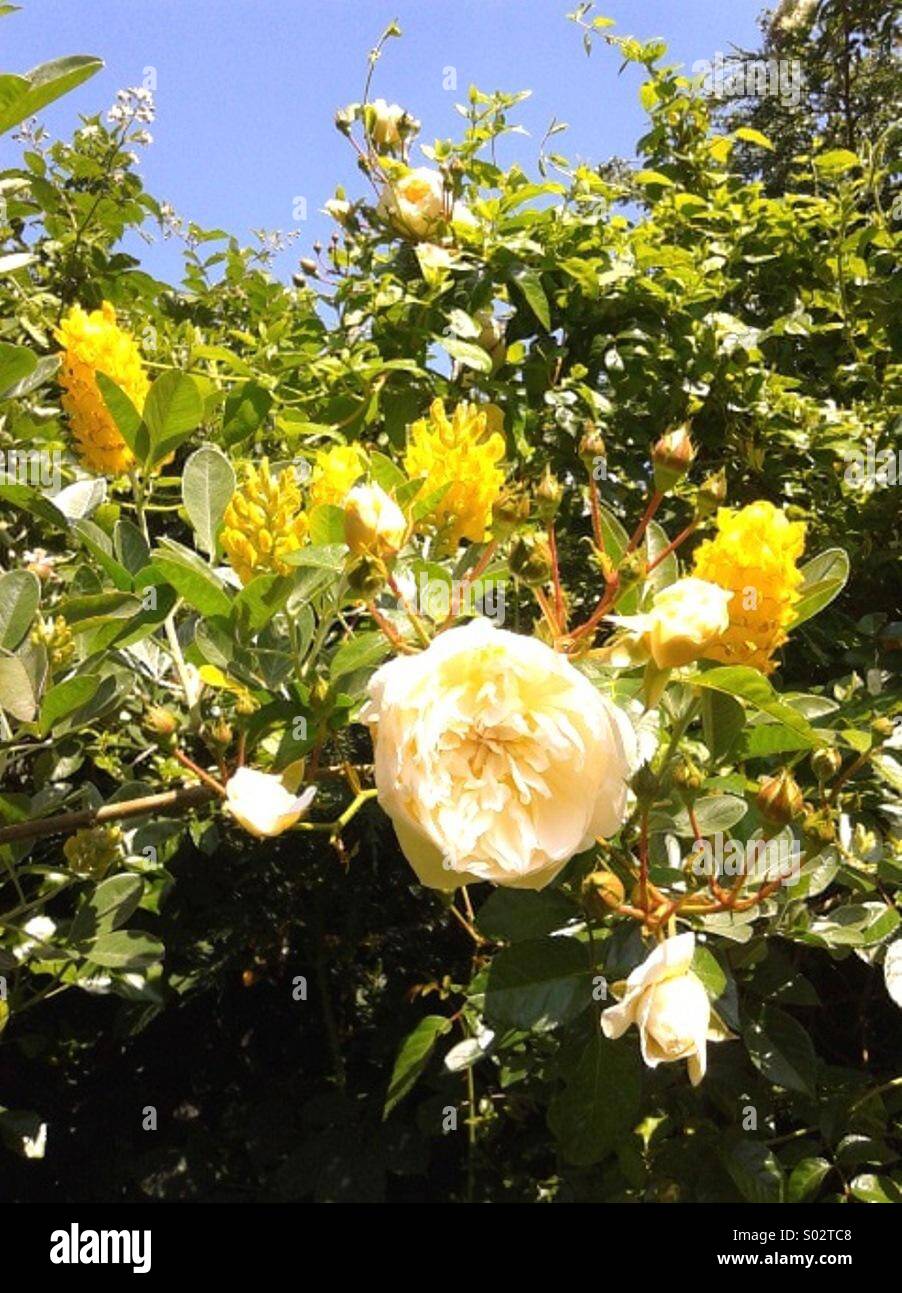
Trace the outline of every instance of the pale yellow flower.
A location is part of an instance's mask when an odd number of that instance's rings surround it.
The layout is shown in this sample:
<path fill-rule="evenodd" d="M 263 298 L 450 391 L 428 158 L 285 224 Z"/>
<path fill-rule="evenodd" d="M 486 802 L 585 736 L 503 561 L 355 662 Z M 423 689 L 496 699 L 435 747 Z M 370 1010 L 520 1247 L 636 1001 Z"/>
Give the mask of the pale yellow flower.
<path fill-rule="evenodd" d="M 226 784 L 226 810 L 244 829 L 257 838 L 277 836 L 290 829 L 305 817 L 316 792 L 316 787 L 310 787 L 297 797 L 287 789 L 280 777 L 247 767 L 242 767 L 237 770 Z"/>
<path fill-rule="evenodd" d="M 424 885 L 448 891 L 476 879 L 518 888 L 541 889 L 553 880 L 571 857 L 618 830 L 626 815 L 628 782 L 639 760 L 636 736 L 629 718 L 603 695 L 561 654 L 535 639 L 495 628 L 488 620 L 478 619 L 438 635 L 423 653 L 398 658 L 379 669 L 370 682 L 370 706 L 365 718 L 374 726 L 376 784 L 380 802 L 392 820 L 402 849 Z"/>

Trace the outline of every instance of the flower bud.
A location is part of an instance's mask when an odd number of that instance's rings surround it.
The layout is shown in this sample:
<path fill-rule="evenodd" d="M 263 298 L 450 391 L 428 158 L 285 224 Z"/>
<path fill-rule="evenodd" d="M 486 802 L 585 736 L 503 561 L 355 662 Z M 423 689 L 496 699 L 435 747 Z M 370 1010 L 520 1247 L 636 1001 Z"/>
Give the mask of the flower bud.
<path fill-rule="evenodd" d="M 721 468 L 717 472 L 709 474 L 702 482 L 696 493 L 695 506 L 697 519 L 702 519 L 714 514 L 724 503 L 727 497 L 727 486 L 725 469 Z"/>
<path fill-rule="evenodd" d="M 530 500 L 524 491 L 514 488 L 506 488 L 494 502 L 492 510 L 491 533 L 493 538 L 503 541 L 511 536 L 517 528 L 528 520 L 530 512 Z"/>
<path fill-rule="evenodd" d="M 300 258 L 299 265 L 304 274 L 312 276 L 318 275 L 319 269 L 316 260 L 308 257 Z"/>
<path fill-rule="evenodd" d="M 586 906 L 596 919 L 600 919 L 612 909 L 618 907 L 625 899 L 624 885 L 618 877 L 609 871 L 599 870 L 592 873 L 585 878 L 582 884 L 582 895 Z"/>
<path fill-rule="evenodd" d="M 604 440 L 594 423 L 587 420 L 584 425 L 583 434 L 579 444 L 578 452 L 588 471 L 592 472 L 596 459 L 606 459 L 606 448 Z"/>
<path fill-rule="evenodd" d="M 234 729 L 225 719 L 219 719 L 209 724 L 205 724 L 202 730 L 203 739 L 210 745 L 216 749 L 226 749 L 232 744 L 234 737 Z"/>
<path fill-rule="evenodd" d="M 179 727 L 179 718 L 168 709 L 162 706 L 150 706 L 145 710 L 142 720 L 142 726 L 148 734 L 161 737 L 169 737 L 175 734 Z"/>
<path fill-rule="evenodd" d="M 637 582 L 644 580 L 647 573 L 647 558 L 644 552 L 637 549 L 625 555 L 619 564 L 618 569 L 621 592 Z"/>
<path fill-rule="evenodd" d="M 672 489 L 689 469 L 696 454 L 687 426 L 682 426 L 665 433 L 654 446 L 652 452 L 655 485 L 658 492 L 665 493 Z"/>
<path fill-rule="evenodd" d="M 395 501 L 378 485 L 358 485 L 350 490 L 344 502 L 345 524 L 345 540 L 353 556 L 371 555 L 385 559 L 395 555 L 404 543 L 407 529 L 406 519 Z"/>
<path fill-rule="evenodd" d="M 550 467 L 546 466 L 544 474 L 536 490 L 536 514 L 539 520 L 546 522 L 553 520 L 559 508 L 563 495 L 563 486 L 551 471 Z"/>
<path fill-rule="evenodd" d="M 640 804 L 649 804 L 660 791 L 660 781 L 646 762 L 635 772 L 631 780 L 630 785 Z"/>
<path fill-rule="evenodd" d="M 123 834 L 118 826 L 100 825 L 79 830 L 67 839 L 63 847 L 63 852 L 71 870 L 78 876 L 96 881 L 102 879 L 119 852 Z"/>
<path fill-rule="evenodd" d="M 704 776 L 700 769 L 689 758 L 684 756 L 676 763 L 672 775 L 675 784 L 690 791 L 696 791 L 700 789 L 704 780 Z"/>
<path fill-rule="evenodd" d="M 509 566 L 512 574 L 529 587 L 540 587 L 549 582 L 552 574 L 552 558 L 548 543 L 544 538 L 533 534 L 524 534 L 517 539 L 510 553 Z"/>
<path fill-rule="evenodd" d="M 756 805 L 761 816 L 770 823 L 782 826 L 793 820 L 804 809 L 804 797 L 791 772 L 787 769 L 783 769 L 776 776 L 763 779 L 756 798 Z"/>
<path fill-rule="evenodd" d="M 891 737 L 894 732 L 894 723 L 888 716 L 881 716 L 873 719 L 871 723 L 871 730 L 875 739 L 875 743 L 880 744 Z"/>
<path fill-rule="evenodd" d="M 801 826 L 807 845 L 817 850 L 834 842 L 837 837 L 837 829 L 833 814 L 829 808 L 825 808 L 807 813 L 802 822 Z"/>
<path fill-rule="evenodd" d="M 824 783 L 832 780 L 839 771 L 842 765 L 842 756 L 837 749 L 830 747 L 820 747 L 813 752 L 810 759 L 811 766 L 819 782 Z"/>

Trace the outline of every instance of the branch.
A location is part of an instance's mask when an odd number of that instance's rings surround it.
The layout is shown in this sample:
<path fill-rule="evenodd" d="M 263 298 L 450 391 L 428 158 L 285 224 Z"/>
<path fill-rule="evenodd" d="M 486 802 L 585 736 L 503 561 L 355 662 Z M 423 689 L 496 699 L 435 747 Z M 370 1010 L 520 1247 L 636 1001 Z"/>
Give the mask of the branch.
<path fill-rule="evenodd" d="M 157 813 L 178 811 L 202 805 L 215 797 L 212 791 L 204 786 L 188 786 L 175 790 L 100 807 L 64 813 L 52 817 L 17 823 L 0 828 L 0 845 L 50 835 L 66 833 L 81 827 Z"/>

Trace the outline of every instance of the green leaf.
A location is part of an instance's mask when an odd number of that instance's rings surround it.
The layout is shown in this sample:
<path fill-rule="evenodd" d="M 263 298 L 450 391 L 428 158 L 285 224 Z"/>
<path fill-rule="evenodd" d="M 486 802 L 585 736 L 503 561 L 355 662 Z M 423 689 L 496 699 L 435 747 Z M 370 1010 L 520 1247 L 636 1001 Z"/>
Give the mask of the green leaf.
<path fill-rule="evenodd" d="M 534 269 L 525 268 L 515 272 L 512 277 L 516 285 L 520 290 L 533 313 L 546 331 L 550 331 L 551 327 L 550 309 L 548 299 L 543 286 L 540 274 Z M 489 372 L 491 369 L 491 361 L 489 361 Z"/>
<path fill-rule="evenodd" d="M 135 970 L 142 969 L 161 960 L 165 951 L 164 946 L 160 940 L 142 931 L 136 930 L 119 930 L 114 932 L 104 933 L 90 947 L 89 956 L 92 963 L 105 968 Z"/>
<path fill-rule="evenodd" d="M 550 1030 L 575 1018 L 589 1006 L 591 1000 L 589 966 L 585 947 L 570 937 L 534 939 L 514 944 L 500 952 L 493 960 L 489 969 L 485 1002 L 485 1015 L 491 1026 L 541 1031 Z"/>
<path fill-rule="evenodd" d="M 731 749 L 738 735 L 745 723 L 745 710 L 737 699 L 725 693 L 707 691 L 702 694 L 701 703 L 701 716 L 705 743 L 715 762 L 723 759 Z"/>
<path fill-rule="evenodd" d="M 387 1118 L 391 1111 L 413 1087 L 427 1065 L 439 1038 L 451 1030 L 452 1024 L 446 1016 L 429 1015 L 422 1019 L 404 1041 L 396 1058 L 383 1110 L 383 1119 Z"/>
<path fill-rule="evenodd" d="M 851 1191 L 854 1197 L 865 1203 L 902 1203 L 902 1187 L 888 1176 L 869 1173 L 864 1173 L 856 1177 L 851 1184 Z"/>
<path fill-rule="evenodd" d="M 475 344 L 456 337 L 448 336 L 441 336 L 436 338 L 439 345 L 453 358 L 464 366 L 489 375 L 492 368 L 491 358 L 485 349 Z"/>
<path fill-rule="evenodd" d="M 817 1058 L 809 1034 L 794 1018 L 775 1006 L 765 1005 L 746 1025 L 743 1035 L 750 1057 L 763 1076 L 776 1085 L 811 1096 L 816 1095 Z"/>
<path fill-rule="evenodd" d="M 596 1030 L 570 1073 L 565 1073 L 565 1089 L 551 1100 L 547 1121 L 565 1160 L 580 1166 L 587 1166 L 598 1161 L 629 1135 L 639 1119 L 642 1071 L 638 1050 L 630 1041 L 609 1041 Z"/>
<path fill-rule="evenodd" d="M 227 447 L 234 447 L 250 437 L 260 427 L 273 403 L 273 397 L 271 393 L 254 381 L 249 381 L 231 390 L 225 402 L 223 413 L 223 441 Z"/>
<path fill-rule="evenodd" d="M 204 413 L 204 404 L 200 389 L 194 378 L 176 370 L 168 370 L 160 375 L 152 384 L 145 400 L 143 418 L 150 436 L 150 446 L 145 462 L 149 468 L 162 461 L 201 423 Z"/>
<path fill-rule="evenodd" d="M 134 577 L 149 563 L 149 550 L 148 545 L 140 529 L 128 519 L 123 518 L 116 522 L 113 534 L 113 551 L 120 566 Z"/>
<path fill-rule="evenodd" d="M 699 829 L 703 838 L 719 832 L 726 832 L 746 815 L 748 805 L 744 798 L 730 794 L 704 796 L 696 800 L 693 806 Z M 649 828 L 652 833 L 669 832 L 688 839 L 695 839 L 696 832 L 686 808 L 673 815 L 658 809 L 653 809 L 649 816 Z"/>
<path fill-rule="evenodd" d="M 12 651 L 19 645 L 32 623 L 40 601 L 40 582 L 35 574 L 26 570 L 16 570 L 0 576 L 0 649 Z"/>
<path fill-rule="evenodd" d="M 59 613 L 64 616 L 73 632 L 77 634 L 89 632 L 108 623 L 112 619 L 127 619 L 142 611 L 142 602 L 132 594 L 121 591 L 107 591 L 99 593 L 66 598 L 59 604 Z"/>
<path fill-rule="evenodd" d="M 537 938 L 563 928 L 579 913 L 579 909 L 559 890 L 547 888 L 541 891 L 534 891 L 498 888 L 489 897 L 480 909 L 477 918 L 477 928 L 485 937 L 502 942 L 514 942 Z"/>
<path fill-rule="evenodd" d="M 106 406 L 126 444 L 139 462 L 146 462 L 149 450 L 149 434 L 143 423 L 141 414 L 135 407 L 130 398 L 120 386 L 99 369 L 95 374 L 95 379 Z"/>
<path fill-rule="evenodd" d="M 341 644 L 332 659 L 330 666 L 330 678 L 334 681 L 357 670 L 374 668 L 381 663 L 389 652 L 389 645 L 381 632 L 375 631 L 357 634 Z"/>
<path fill-rule="evenodd" d="M 37 356 L 26 347 L 0 342 L 0 400 L 6 398 L 9 391 L 34 371 L 37 365 Z"/>
<path fill-rule="evenodd" d="M 190 455 L 185 464 L 182 477 L 182 497 L 190 521 L 203 550 L 212 555 L 216 552 L 216 537 L 226 509 L 236 487 L 236 476 L 231 464 L 222 452 L 213 446 L 204 446 Z"/>
<path fill-rule="evenodd" d="M 119 874 L 103 880 L 83 901 L 76 912 L 69 930 L 69 937 L 73 943 L 83 943 L 115 930 L 126 922 L 137 908 L 144 891 L 144 883 L 140 876 L 129 874 Z"/>
<path fill-rule="evenodd" d="M 820 154 L 814 158 L 814 166 L 821 174 L 829 176 L 838 176 L 853 168 L 861 165 L 860 159 L 855 153 L 847 149 L 830 149 Z"/>
<path fill-rule="evenodd" d="M 159 548 L 154 551 L 151 571 L 158 571 L 185 601 L 205 616 L 229 616 L 231 608 L 231 599 L 220 581 L 198 555 L 169 539 L 163 539 Z"/>
<path fill-rule="evenodd" d="M 0 656 L 0 707 L 19 721 L 28 722 L 32 721 L 37 711 L 40 689 L 34 676 L 21 656 Z"/>
<path fill-rule="evenodd" d="M 735 137 L 746 142 L 754 144 L 770 151 L 774 151 L 774 145 L 768 137 L 756 129 L 746 126 L 742 126 L 735 130 Z"/>
<path fill-rule="evenodd" d="M 320 547 L 345 544 L 345 514 L 343 508 L 333 504 L 322 504 L 313 508 L 309 514 L 309 535 L 311 544 Z"/>
<path fill-rule="evenodd" d="M 844 549 L 834 548 L 825 551 L 802 567 L 803 583 L 800 589 L 800 599 L 796 606 L 791 628 L 797 627 L 818 613 L 833 601 L 846 585 L 850 571 L 849 559 Z"/>
<path fill-rule="evenodd" d="M 787 1186 L 786 1201 L 790 1203 L 801 1203 L 815 1196 L 822 1182 L 831 1170 L 831 1164 L 823 1157 L 807 1157 L 800 1160 L 792 1169 Z"/>
<path fill-rule="evenodd" d="M 339 574 L 344 568 L 347 558 L 347 548 L 342 544 L 318 545 L 311 544 L 303 547 L 293 552 L 285 554 L 283 559 L 287 564 L 304 568 L 312 568 L 326 570 Z"/>
<path fill-rule="evenodd" d="M 96 74 L 103 66 L 102 60 L 93 56 L 74 55 L 57 59 L 40 65 L 22 77 L 9 75 L 0 77 L 0 133 L 4 133 Z"/>
<path fill-rule="evenodd" d="M 41 705 L 38 723 L 41 736 L 46 736 L 60 720 L 87 703 L 98 687 L 100 681 L 99 677 L 92 675 L 78 675 L 52 687 L 45 693 Z"/>
<path fill-rule="evenodd" d="M 781 1203 L 783 1199 L 784 1183 L 783 1172 L 773 1152 L 766 1144 L 751 1137 L 732 1133 L 721 1148 L 721 1158 L 729 1174 L 743 1197 L 750 1202 L 761 1204 Z"/>
<path fill-rule="evenodd" d="M 231 606 L 232 622 L 241 633 L 250 636 L 259 633 L 284 606 L 292 589 L 291 581 L 287 578 L 271 573 L 256 576 L 238 592 Z"/>
<path fill-rule="evenodd" d="M 699 671 L 692 679 L 693 685 L 705 689 L 711 689 L 743 700 L 754 708 L 778 721 L 806 740 L 809 746 L 823 744 L 823 738 L 818 735 L 803 716 L 779 699 L 772 686 L 762 674 L 749 666 L 720 666 Z"/>
<path fill-rule="evenodd" d="M 88 519 L 80 519 L 72 524 L 72 532 L 109 577 L 116 588 L 123 592 L 132 591 L 133 579 L 128 569 L 117 560 L 113 553 L 113 543 L 105 531 Z"/>

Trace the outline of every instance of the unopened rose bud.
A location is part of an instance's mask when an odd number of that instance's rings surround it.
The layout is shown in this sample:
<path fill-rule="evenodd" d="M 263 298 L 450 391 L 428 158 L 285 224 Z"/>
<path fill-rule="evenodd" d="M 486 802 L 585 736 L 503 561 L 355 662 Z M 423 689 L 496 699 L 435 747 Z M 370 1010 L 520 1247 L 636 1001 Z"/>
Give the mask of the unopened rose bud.
<path fill-rule="evenodd" d="M 315 712 L 319 712 L 327 707 L 330 699 L 331 691 L 330 685 L 326 679 L 320 676 L 316 678 L 310 689 L 309 700 L 311 709 Z"/>
<path fill-rule="evenodd" d="M 880 716 L 871 721 L 871 730 L 877 743 L 881 743 L 891 737 L 894 732 L 894 724 L 892 720 L 885 716 Z"/>
<path fill-rule="evenodd" d="M 299 264 L 301 269 L 305 274 L 313 276 L 318 275 L 318 267 L 317 263 L 313 258 L 305 257 L 300 259 Z"/>
<path fill-rule="evenodd" d="M 625 901 L 625 887 L 618 877 L 609 871 L 600 870 L 592 873 L 585 878 L 582 884 L 582 894 L 585 904 L 593 916 L 598 920 Z"/>
<path fill-rule="evenodd" d="M 217 749 L 226 749 L 231 745 L 234 738 L 234 729 L 225 719 L 219 719 L 203 726 L 202 735 L 207 743 Z"/>
<path fill-rule="evenodd" d="M 813 752 L 810 760 L 812 769 L 820 783 L 824 783 L 832 780 L 839 771 L 842 765 L 842 757 L 839 751 L 834 748 L 821 747 Z"/>
<path fill-rule="evenodd" d="M 531 534 L 524 534 L 516 540 L 510 554 L 509 565 L 512 574 L 528 587 L 540 587 L 549 582 L 553 566 L 551 554 L 548 544 L 544 538 Z"/>
<path fill-rule="evenodd" d="M 710 474 L 703 480 L 696 493 L 695 505 L 697 518 L 702 519 L 715 513 L 724 503 L 727 497 L 726 472 L 722 467 L 719 471 Z"/>
<path fill-rule="evenodd" d="M 637 549 L 630 553 L 626 554 L 619 564 L 618 569 L 621 590 L 625 589 L 637 582 L 644 580 L 647 573 L 648 564 L 646 555 Z"/>
<path fill-rule="evenodd" d="M 704 776 L 700 769 L 689 759 L 685 757 L 677 761 L 672 774 L 674 783 L 685 789 L 695 791 L 701 788 L 704 780 Z"/>
<path fill-rule="evenodd" d="M 179 724 L 178 717 L 165 707 L 159 706 L 150 706 L 145 711 L 141 722 L 146 732 L 161 736 L 170 736 L 178 730 Z"/>
<path fill-rule="evenodd" d="M 603 437 L 594 423 L 587 421 L 584 425 L 584 431 L 579 444 L 579 455 L 587 469 L 591 472 L 597 460 L 606 458 L 606 447 Z"/>
<path fill-rule="evenodd" d="M 344 502 L 345 525 L 345 540 L 353 557 L 369 555 L 385 559 L 394 556 L 403 545 L 407 530 L 407 523 L 403 513 L 393 499 L 379 485 L 358 485 L 349 492 Z"/>
<path fill-rule="evenodd" d="M 630 786 L 640 804 L 648 804 L 659 794 L 660 784 L 657 777 L 652 771 L 648 764 L 643 764 L 634 774 L 630 782 Z"/>
<path fill-rule="evenodd" d="M 832 812 L 828 807 L 807 814 L 802 820 L 801 829 L 807 843 L 816 850 L 834 842 L 837 837 L 837 827 Z"/>
<path fill-rule="evenodd" d="M 538 519 L 547 523 L 554 519 L 560 506 L 563 496 L 563 486 L 551 471 L 550 467 L 546 466 L 544 474 L 536 490 L 536 514 Z"/>
<path fill-rule="evenodd" d="M 802 812 L 804 807 L 804 796 L 789 769 L 784 769 L 775 776 L 763 779 L 756 798 L 756 805 L 761 816 L 768 822 L 778 825 L 786 825 Z"/>
<path fill-rule="evenodd" d="M 655 485 L 658 492 L 665 493 L 672 489 L 689 469 L 695 457 L 696 453 L 687 427 L 681 426 L 664 434 L 654 446 L 652 452 Z"/>
<path fill-rule="evenodd" d="M 523 490 L 506 488 L 493 504 L 491 530 L 492 537 L 500 541 L 507 539 L 523 524 L 528 520 L 530 513 L 530 500 Z"/>

